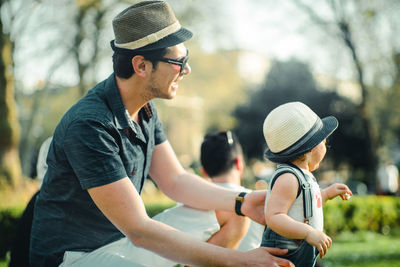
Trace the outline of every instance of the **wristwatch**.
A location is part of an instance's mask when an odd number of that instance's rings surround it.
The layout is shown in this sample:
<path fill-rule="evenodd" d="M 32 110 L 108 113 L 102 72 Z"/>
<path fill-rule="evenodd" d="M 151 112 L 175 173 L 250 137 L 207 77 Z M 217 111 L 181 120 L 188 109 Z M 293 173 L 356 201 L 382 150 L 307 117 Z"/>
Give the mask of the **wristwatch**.
<path fill-rule="evenodd" d="M 235 199 L 235 211 L 237 215 L 242 216 L 246 216 L 241 212 L 241 208 L 244 201 L 244 196 L 248 193 L 244 192 L 241 192 Z"/>

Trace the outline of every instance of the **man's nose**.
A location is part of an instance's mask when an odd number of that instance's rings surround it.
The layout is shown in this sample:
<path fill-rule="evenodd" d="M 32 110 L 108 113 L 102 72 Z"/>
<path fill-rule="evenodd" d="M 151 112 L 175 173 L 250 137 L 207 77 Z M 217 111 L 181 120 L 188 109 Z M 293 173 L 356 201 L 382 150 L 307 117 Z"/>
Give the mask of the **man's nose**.
<path fill-rule="evenodd" d="M 187 75 L 191 73 L 191 68 L 189 64 L 190 63 L 186 63 L 184 70 L 182 73 L 183 75 Z"/>

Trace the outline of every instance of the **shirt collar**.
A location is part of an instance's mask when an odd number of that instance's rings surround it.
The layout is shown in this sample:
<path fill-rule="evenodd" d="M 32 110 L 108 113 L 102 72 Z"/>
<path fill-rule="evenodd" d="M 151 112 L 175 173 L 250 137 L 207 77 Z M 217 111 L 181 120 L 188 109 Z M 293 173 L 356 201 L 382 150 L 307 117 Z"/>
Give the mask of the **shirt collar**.
<path fill-rule="evenodd" d="M 124 129 L 131 128 L 135 132 L 136 132 L 135 128 L 131 120 L 128 112 L 122 100 L 116 81 L 114 73 L 107 78 L 105 86 L 106 90 L 106 100 L 108 103 L 114 116 L 115 123 L 118 129 Z M 153 111 L 150 103 L 146 103 L 144 107 L 139 111 L 139 116 L 143 119 L 150 120 L 153 115 Z"/>

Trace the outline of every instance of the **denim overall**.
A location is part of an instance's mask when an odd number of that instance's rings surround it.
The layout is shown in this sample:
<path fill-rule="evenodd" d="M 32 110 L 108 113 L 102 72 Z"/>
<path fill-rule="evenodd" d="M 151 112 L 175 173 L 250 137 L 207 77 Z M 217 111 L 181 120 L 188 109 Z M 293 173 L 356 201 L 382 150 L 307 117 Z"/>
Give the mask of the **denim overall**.
<path fill-rule="evenodd" d="M 317 249 L 302 239 L 292 239 L 283 237 L 275 232 L 267 226 L 263 234 L 261 245 L 263 247 L 275 247 L 289 250 L 287 254 L 278 256 L 289 260 L 297 267 L 312 267 L 315 265 L 317 257 L 319 253 Z M 302 190 L 303 194 L 304 223 L 308 223 L 309 218 L 313 216 L 312 203 L 312 196 L 309 182 L 303 172 L 297 166 L 293 165 L 281 164 L 277 168 L 271 181 L 271 189 L 277 177 L 284 173 L 290 172 L 296 176 L 300 185 L 297 197 L 300 195 L 300 189 Z"/>

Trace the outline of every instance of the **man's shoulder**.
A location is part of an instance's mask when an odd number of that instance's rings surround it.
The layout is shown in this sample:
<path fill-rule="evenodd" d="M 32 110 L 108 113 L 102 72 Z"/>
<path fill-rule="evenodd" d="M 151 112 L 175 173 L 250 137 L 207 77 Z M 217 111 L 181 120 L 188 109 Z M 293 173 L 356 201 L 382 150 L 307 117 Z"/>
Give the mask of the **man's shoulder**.
<path fill-rule="evenodd" d="M 114 124 L 114 117 L 112 112 L 105 99 L 101 94 L 97 94 L 95 90 L 94 92 L 90 92 L 76 103 L 65 113 L 60 122 L 57 128 L 61 128 L 65 130 L 75 125 L 83 125 L 89 123 L 98 123 L 104 125 L 109 125 Z"/>
<path fill-rule="evenodd" d="M 105 118 L 112 115 L 112 112 L 106 100 L 106 96 L 103 89 L 99 87 L 102 85 L 98 84 L 97 86 L 92 89 L 83 97 L 71 107 L 66 114 L 71 116 L 72 114 L 75 119 L 84 119 L 88 118 L 98 120 Z"/>

